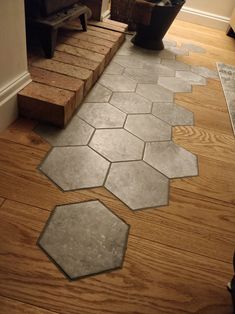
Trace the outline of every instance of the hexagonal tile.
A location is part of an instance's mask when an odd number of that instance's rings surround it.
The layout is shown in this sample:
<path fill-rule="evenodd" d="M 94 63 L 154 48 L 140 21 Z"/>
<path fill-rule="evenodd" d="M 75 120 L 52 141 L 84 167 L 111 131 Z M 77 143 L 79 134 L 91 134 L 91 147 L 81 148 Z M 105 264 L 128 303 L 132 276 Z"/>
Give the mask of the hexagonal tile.
<path fill-rule="evenodd" d="M 130 208 L 130 209 L 135 210 L 166 205 L 168 204 L 168 200 L 169 180 L 164 176 L 157 171 L 152 168 L 142 161 L 135 161 L 131 162 L 127 162 L 117 163 L 112 164 L 105 185 L 106 188 L 110 191 Z"/>
<path fill-rule="evenodd" d="M 161 64 L 153 64 L 149 65 L 146 65 L 145 68 L 146 69 L 150 72 L 154 72 L 156 75 L 161 76 L 175 76 L 175 69 L 171 68 L 167 66 L 165 66 Z M 172 59 L 171 61 L 173 61 Z"/>
<path fill-rule="evenodd" d="M 182 125 L 193 125 L 194 123 L 194 117 L 193 113 L 182 107 L 173 103 L 154 103 L 153 106 L 152 110 L 152 114 L 156 116 L 158 118 L 168 123 L 173 126 Z"/>
<path fill-rule="evenodd" d="M 176 77 L 177 77 L 183 80 L 188 82 L 189 84 L 196 85 L 206 85 L 206 79 L 203 77 L 197 74 L 193 73 L 190 71 L 176 71 Z"/>
<path fill-rule="evenodd" d="M 165 175 L 169 178 L 178 178 L 198 175 L 197 157 L 188 151 L 170 141 L 166 142 L 162 142 L 148 143 L 147 142 L 144 156 L 144 160 L 153 167 Z"/>
<path fill-rule="evenodd" d="M 173 94 L 170 90 L 166 89 L 163 87 L 156 84 L 138 84 L 136 91 L 136 93 L 148 99 L 153 102 L 172 102 L 173 100 Z"/>
<path fill-rule="evenodd" d="M 171 48 L 166 48 L 166 49 L 159 51 L 157 51 L 157 54 L 158 58 L 165 59 L 175 59 L 175 54 L 169 49 Z"/>
<path fill-rule="evenodd" d="M 82 203 L 58 206 L 54 210 L 49 219 L 39 239 L 38 244 L 50 257 L 63 272 L 72 280 L 85 276 L 97 274 L 106 271 L 113 270 L 122 266 L 126 248 L 128 236 L 129 226 L 123 221 L 115 215 L 106 207 L 98 201 L 91 201 Z"/>
<path fill-rule="evenodd" d="M 150 114 L 140 114 L 136 115 L 130 115 L 128 116 L 125 124 L 125 128 L 133 134 L 145 141 L 157 141 L 170 140 L 171 138 L 171 126 Z"/>
<path fill-rule="evenodd" d="M 110 90 L 103 86 L 98 83 L 94 86 L 93 87 L 85 99 L 85 102 L 99 102 L 103 103 L 104 102 L 108 102 L 112 94 L 112 93 Z"/>
<path fill-rule="evenodd" d="M 177 46 L 177 42 L 166 38 L 167 39 L 163 39 L 164 46 L 167 48 L 170 47 L 176 47 Z"/>
<path fill-rule="evenodd" d="M 135 81 L 129 78 L 125 77 L 121 75 L 117 75 L 103 74 L 101 78 L 99 79 L 99 83 L 113 91 L 119 92 L 120 91 L 126 92 L 130 91 L 135 91 L 137 85 Z"/>
<path fill-rule="evenodd" d="M 178 55 L 182 55 L 186 56 L 190 54 L 189 53 L 188 49 L 180 47 L 170 47 L 168 48 L 173 54 Z"/>
<path fill-rule="evenodd" d="M 114 62 L 111 62 L 105 70 L 104 73 L 106 74 L 121 75 L 123 73 L 124 69 L 124 67 Z"/>
<path fill-rule="evenodd" d="M 94 135 L 89 145 L 95 150 L 112 162 L 119 161 L 138 160 L 142 159 L 144 147 L 144 142 L 140 140 L 125 130 L 121 129 L 108 129 L 104 130 L 97 130 Z"/>
<path fill-rule="evenodd" d="M 190 70 L 190 65 L 184 63 L 179 61 L 174 60 L 170 60 L 164 59 L 161 62 L 161 64 L 166 66 L 172 69 L 177 70 Z M 165 76 L 164 73 L 163 75 Z"/>
<path fill-rule="evenodd" d="M 75 115 L 68 125 L 63 129 L 55 127 L 48 125 L 44 125 L 42 124 L 36 127 L 34 131 L 49 142 L 53 146 L 63 146 L 82 145 L 86 145 L 94 131 L 92 127 Z"/>
<path fill-rule="evenodd" d="M 143 68 L 147 65 L 145 64 L 153 64 L 160 63 L 161 59 L 155 54 L 154 55 L 149 53 L 149 52 L 142 49 L 140 49 L 137 47 L 133 48 L 133 53 L 131 56 L 131 57 L 128 55 L 118 55 L 113 58 L 113 61 L 123 66 L 123 67 L 134 68 Z"/>
<path fill-rule="evenodd" d="M 179 78 L 173 77 L 160 77 L 158 81 L 158 84 L 169 90 L 173 91 L 174 92 L 191 92 L 191 85 L 185 81 Z"/>
<path fill-rule="evenodd" d="M 109 162 L 103 158 L 95 152 L 90 148 L 86 146 L 82 146 L 78 147 L 59 147 L 53 148 L 51 152 L 47 156 L 40 167 L 40 170 L 65 191 L 102 186 L 108 170 L 109 166 Z"/>
<path fill-rule="evenodd" d="M 78 117 L 79 116 L 87 122 L 96 128 L 109 128 L 122 127 L 124 123 L 126 116 L 126 114 L 122 112 L 113 106 L 108 103 L 84 103 L 81 107 L 78 113 Z"/>
<path fill-rule="evenodd" d="M 145 68 L 140 69 L 132 68 L 126 68 L 124 72 L 124 76 L 129 77 L 139 83 L 157 83 L 158 79 L 158 75 L 156 73 Z"/>
<path fill-rule="evenodd" d="M 151 111 L 152 102 L 141 96 L 135 93 L 130 93 L 126 92 L 124 93 L 113 93 L 110 103 L 124 112 L 129 113 L 150 113 Z"/>
<path fill-rule="evenodd" d="M 191 70 L 192 72 L 202 76 L 206 78 L 217 79 L 219 79 L 219 76 L 217 71 L 212 70 L 205 67 L 197 66 L 191 66 Z"/>
<path fill-rule="evenodd" d="M 205 53 L 206 51 L 205 49 L 200 46 L 197 45 L 192 43 L 184 43 L 183 42 L 182 47 L 187 49 L 192 52 L 201 53 Z"/>

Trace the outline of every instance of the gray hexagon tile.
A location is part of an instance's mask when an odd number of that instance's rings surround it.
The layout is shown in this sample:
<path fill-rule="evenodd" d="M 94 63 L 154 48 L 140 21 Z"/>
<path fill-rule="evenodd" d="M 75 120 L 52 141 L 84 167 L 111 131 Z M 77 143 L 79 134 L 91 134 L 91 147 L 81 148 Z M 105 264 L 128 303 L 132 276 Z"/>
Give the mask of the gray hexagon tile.
<path fill-rule="evenodd" d="M 113 58 L 113 61 L 123 66 L 123 67 L 134 68 L 144 68 L 146 65 L 147 64 L 151 63 L 154 64 L 160 63 L 161 59 L 155 54 L 153 55 L 140 49 L 138 49 L 136 53 L 130 57 L 129 55 L 118 55 Z"/>
<path fill-rule="evenodd" d="M 138 84 L 137 86 L 136 93 L 148 99 L 153 102 L 172 102 L 174 97 L 172 92 L 169 90 L 159 85 L 155 84 Z M 167 78 L 170 79 L 172 78 Z"/>
<path fill-rule="evenodd" d="M 172 48 L 166 48 L 166 49 L 159 51 L 157 51 L 156 55 L 158 58 L 165 59 L 174 59 L 176 58 L 175 53 L 173 53 L 170 49 Z"/>
<path fill-rule="evenodd" d="M 190 65 L 184 63 L 179 61 L 173 60 L 171 60 L 163 59 L 161 62 L 162 65 L 166 65 L 165 66 L 175 70 L 190 70 Z M 164 75 L 164 74 L 163 72 L 163 76 L 166 76 L 168 75 Z"/>
<path fill-rule="evenodd" d="M 177 55 L 181 55 L 185 56 L 189 55 L 189 53 L 188 49 L 180 47 L 169 47 L 168 50 L 170 50 L 173 54 Z"/>
<path fill-rule="evenodd" d="M 145 67 L 145 70 L 149 72 L 150 74 L 153 73 L 156 75 L 161 76 L 175 76 L 175 71 L 174 69 L 167 66 L 165 66 L 161 64 L 154 64 L 148 65 L 148 63 Z M 148 76 L 147 72 L 146 73 Z"/>
<path fill-rule="evenodd" d="M 191 71 L 196 74 L 200 75 L 206 78 L 217 79 L 219 79 L 219 76 L 217 71 L 212 70 L 205 67 L 197 66 L 191 66 Z"/>
<path fill-rule="evenodd" d="M 185 81 L 179 78 L 173 77 L 160 77 L 158 81 L 158 84 L 169 90 L 173 92 L 191 92 L 191 85 Z"/>
<path fill-rule="evenodd" d="M 204 53 L 207 51 L 202 47 L 192 43 L 184 43 L 183 42 L 182 47 L 187 49 L 192 52 L 199 53 Z"/>
<path fill-rule="evenodd" d="M 107 129 L 103 130 L 97 130 L 94 135 L 89 145 L 96 151 L 107 159 L 112 162 L 120 161 L 137 160 L 141 160 L 143 155 L 144 146 L 144 142 L 139 139 L 125 130 L 121 129 Z"/>
<path fill-rule="evenodd" d="M 128 77 L 134 80 L 139 83 L 157 83 L 158 79 L 158 77 L 157 73 L 146 68 L 139 69 L 133 68 L 126 68 L 124 72 L 124 76 Z"/>
<path fill-rule="evenodd" d="M 130 92 L 135 91 L 137 83 L 133 80 L 129 78 L 119 75 L 103 74 L 99 81 L 100 84 L 115 92 Z"/>
<path fill-rule="evenodd" d="M 85 102 L 108 102 L 112 94 L 112 93 L 110 90 L 103 86 L 98 83 L 96 83 L 85 99 Z"/>
<path fill-rule="evenodd" d="M 48 125 L 44 125 L 42 124 L 35 128 L 35 132 L 46 140 L 53 146 L 65 146 L 80 145 L 84 145 L 88 144 L 90 138 L 94 131 L 92 127 L 75 115 L 74 117 L 68 125 L 67 125 L 65 129 L 58 128 Z"/>
<path fill-rule="evenodd" d="M 106 74 L 121 75 L 123 73 L 124 69 L 124 67 L 114 62 L 110 62 L 110 63 L 106 69 L 105 69 L 104 73 Z"/>
<path fill-rule="evenodd" d="M 193 125 L 194 123 L 194 116 L 192 112 L 180 106 L 173 103 L 153 103 L 152 114 L 154 115 L 158 118 L 168 123 L 173 126 L 184 125 Z"/>
<path fill-rule="evenodd" d="M 127 130 L 141 139 L 145 141 L 159 141 L 170 140 L 171 138 L 171 126 L 150 114 L 140 114 L 136 115 L 128 115 L 125 125 L 125 129 Z"/>
<path fill-rule="evenodd" d="M 177 42 L 173 40 L 171 40 L 167 38 L 165 39 L 163 39 L 163 41 L 165 48 L 172 47 L 176 47 L 177 46 Z"/>
<path fill-rule="evenodd" d="M 126 162 L 116 163 L 112 164 L 105 185 L 105 187 L 129 207 L 130 209 L 135 210 L 166 205 L 168 204 L 169 183 L 168 179 L 157 171 L 156 171 L 144 162 L 142 161 L 133 161 L 131 162 Z"/>
<path fill-rule="evenodd" d="M 176 77 L 186 81 L 190 84 L 195 85 L 206 85 L 206 83 L 207 83 L 205 78 L 197 74 L 193 73 L 190 71 L 176 71 Z"/>
<path fill-rule="evenodd" d="M 141 96 L 135 93 L 123 92 L 125 93 L 119 92 L 121 93 L 113 93 L 110 103 L 122 111 L 128 113 L 149 113 L 151 112 L 152 102 Z"/>
<path fill-rule="evenodd" d="M 91 125 L 96 128 L 115 128 L 123 127 L 125 119 L 126 119 L 126 114 L 121 111 L 108 103 L 84 103 L 81 107 L 78 113 L 78 117 L 79 116 Z"/>
<path fill-rule="evenodd" d="M 197 157 L 193 154 L 181 147 L 170 141 L 163 142 L 147 143 L 144 156 L 144 160 L 150 165 L 165 175 L 169 178 L 179 178 L 191 176 L 197 176 L 198 172 Z"/>
<path fill-rule="evenodd" d="M 123 221 L 115 215 L 106 207 L 98 201 L 91 201 L 82 203 L 59 206 L 55 208 L 48 221 L 37 243 L 43 250 L 56 264 L 70 280 L 73 280 L 82 277 L 116 269 L 122 267 L 128 239 L 129 226 Z"/>
<path fill-rule="evenodd" d="M 103 185 L 109 166 L 109 162 L 95 152 L 90 148 L 86 146 L 81 146 L 77 147 L 59 147 L 53 148 L 51 152 L 47 156 L 41 165 L 40 170 L 59 186 L 62 190 L 66 191 L 85 188 L 98 187 Z"/>

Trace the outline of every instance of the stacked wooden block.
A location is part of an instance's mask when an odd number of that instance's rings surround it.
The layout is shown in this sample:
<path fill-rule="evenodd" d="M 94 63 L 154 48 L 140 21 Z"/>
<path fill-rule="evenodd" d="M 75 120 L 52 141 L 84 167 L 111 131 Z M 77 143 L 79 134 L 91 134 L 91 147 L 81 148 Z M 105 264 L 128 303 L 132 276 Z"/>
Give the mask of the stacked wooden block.
<path fill-rule="evenodd" d="M 124 31 L 126 30 L 126 25 L 124 24 L 107 20 L 103 22 L 90 22 L 87 32 L 67 30 L 59 37 L 54 57 L 51 59 L 46 59 L 42 56 L 33 53 L 29 58 L 29 69 L 32 78 L 32 82 L 19 92 L 18 97 L 19 111 L 20 115 L 28 118 L 50 123 L 62 127 L 66 126 L 72 115 L 104 70 L 125 39 Z M 80 27 L 75 22 L 71 22 L 69 27 L 73 28 Z"/>

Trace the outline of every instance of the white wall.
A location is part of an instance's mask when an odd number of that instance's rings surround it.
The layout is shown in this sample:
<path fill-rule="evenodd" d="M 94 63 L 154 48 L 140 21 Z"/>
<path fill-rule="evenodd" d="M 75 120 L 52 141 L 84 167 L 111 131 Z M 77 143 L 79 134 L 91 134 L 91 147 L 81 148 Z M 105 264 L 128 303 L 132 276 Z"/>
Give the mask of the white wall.
<path fill-rule="evenodd" d="M 233 9 L 235 6 L 235 0 L 186 0 L 186 3 L 178 17 L 179 18 L 184 20 L 193 22 L 199 24 L 216 28 L 223 30 L 226 30 L 228 26 L 228 23 L 232 14 Z"/>
<path fill-rule="evenodd" d="M 0 78 L 0 130 L 2 130 L 17 118 L 17 99 L 16 94 L 21 89 L 30 81 L 30 77 L 27 68 L 26 40 L 25 33 L 24 1 L 25 0 L 0 0 Z"/>

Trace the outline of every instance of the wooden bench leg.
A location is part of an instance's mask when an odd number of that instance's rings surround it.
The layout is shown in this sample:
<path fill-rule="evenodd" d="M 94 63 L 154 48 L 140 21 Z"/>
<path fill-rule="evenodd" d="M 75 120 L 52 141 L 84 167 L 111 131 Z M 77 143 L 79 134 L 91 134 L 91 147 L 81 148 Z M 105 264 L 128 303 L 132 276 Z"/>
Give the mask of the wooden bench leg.
<path fill-rule="evenodd" d="M 83 29 L 83 31 L 87 31 L 87 19 L 86 14 L 83 14 L 79 16 L 80 21 Z"/>

